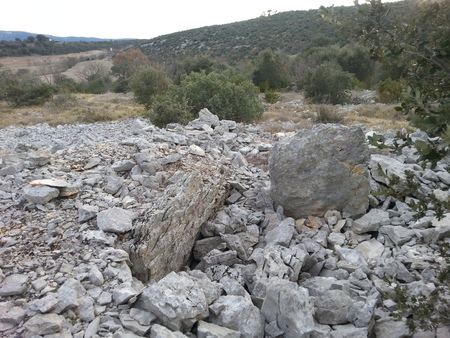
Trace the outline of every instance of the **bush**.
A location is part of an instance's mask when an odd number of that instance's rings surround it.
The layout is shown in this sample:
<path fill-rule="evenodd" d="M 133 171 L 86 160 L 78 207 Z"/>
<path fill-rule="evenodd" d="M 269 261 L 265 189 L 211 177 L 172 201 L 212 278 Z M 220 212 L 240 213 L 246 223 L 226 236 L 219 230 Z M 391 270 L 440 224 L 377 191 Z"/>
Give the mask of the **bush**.
<path fill-rule="evenodd" d="M 317 123 L 325 123 L 323 124 L 332 123 L 341 123 L 344 121 L 344 117 L 332 106 L 325 106 L 323 105 L 318 107 L 317 116 L 316 114 L 315 121 Z"/>
<path fill-rule="evenodd" d="M 161 127 L 163 127 L 170 123 L 186 124 L 195 118 L 191 112 L 191 108 L 186 101 L 182 100 L 177 101 L 176 97 L 169 95 L 159 95 L 155 97 L 154 102 L 152 106 L 152 112 L 148 116 L 154 125 Z"/>
<path fill-rule="evenodd" d="M 54 88 L 52 85 L 39 83 L 40 82 L 31 82 L 27 83 L 21 83 L 7 86 L 4 90 L 6 99 L 12 106 L 17 107 L 27 106 L 42 105 L 46 102 L 51 100 L 53 96 Z"/>
<path fill-rule="evenodd" d="M 166 74 L 162 71 L 149 66 L 144 69 L 130 78 L 129 85 L 130 89 L 133 91 L 135 98 L 136 102 L 145 105 L 147 109 L 151 109 L 152 104 L 155 96 L 159 94 L 163 94 L 169 89 L 170 81 Z"/>
<path fill-rule="evenodd" d="M 392 103 L 400 101 L 402 97 L 402 85 L 399 81 L 395 81 L 390 78 L 389 78 L 384 81 L 380 83 L 379 83 L 377 91 L 379 101 L 383 103 Z"/>
<path fill-rule="evenodd" d="M 182 77 L 180 85 L 175 87 L 174 94 L 178 97 L 180 102 L 185 99 L 192 108 L 191 112 L 195 114 L 203 108 L 207 108 L 222 119 L 227 119 L 239 122 L 251 123 L 260 118 L 264 110 L 264 106 L 259 98 L 259 89 L 249 81 L 243 80 L 234 80 L 227 75 L 213 72 L 208 74 L 203 73 L 192 73 Z"/>
<path fill-rule="evenodd" d="M 268 91 L 266 92 L 265 93 L 264 98 L 267 103 L 271 103 L 272 104 L 277 102 L 281 100 L 283 98 L 280 95 L 272 91 Z"/>
<path fill-rule="evenodd" d="M 313 103 L 336 104 L 342 104 L 346 102 L 350 99 L 349 90 L 351 89 L 352 77 L 350 73 L 343 71 L 340 65 L 335 62 L 326 62 L 309 71 L 309 72 L 303 81 L 303 88 L 305 93 L 305 97 L 309 98 Z"/>

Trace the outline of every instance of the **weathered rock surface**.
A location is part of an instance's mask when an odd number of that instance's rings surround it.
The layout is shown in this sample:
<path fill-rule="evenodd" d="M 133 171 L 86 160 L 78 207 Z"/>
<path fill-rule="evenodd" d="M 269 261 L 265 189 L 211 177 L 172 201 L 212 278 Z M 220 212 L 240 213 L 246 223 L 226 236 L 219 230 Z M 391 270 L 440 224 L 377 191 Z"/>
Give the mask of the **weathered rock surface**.
<path fill-rule="evenodd" d="M 130 258 L 133 264 L 133 271 L 138 278 L 145 281 L 152 279 L 158 280 L 172 271 L 178 271 L 186 265 L 201 227 L 223 203 L 226 191 L 225 186 L 225 175 L 219 173 L 223 168 L 217 167 L 209 177 L 208 181 L 204 180 L 204 173 L 196 171 L 187 174 L 169 188 L 155 206 L 146 213 L 143 220 L 137 225 L 132 236 L 134 240 L 131 246 Z"/>
<path fill-rule="evenodd" d="M 207 110 L 202 110 L 198 119 L 185 126 L 173 125 L 161 130 L 142 119 L 101 124 L 50 127 L 46 125 L 0 129 L 0 189 L 0 336 L 17 338 L 54 337 L 266 337 L 393 337 L 411 336 L 405 323 L 392 321 L 399 306 L 391 297 L 395 285 L 403 285 L 417 297 L 431 297 L 438 289 L 437 270 L 446 264 L 440 249 L 450 242 L 449 213 L 437 221 L 431 209 L 417 221 L 408 203 L 432 191 L 442 200 L 448 198 L 449 185 L 448 162 L 442 161 L 433 169 L 419 166 L 412 149 L 405 148 L 401 155 L 371 156 L 369 205 L 360 216 L 334 205 L 320 214 L 289 215 L 283 207 L 274 207 L 267 165 L 268 154 L 277 140 L 287 135 L 263 133 L 258 126 L 248 126 L 230 121 L 221 121 Z M 408 168 L 421 188 L 404 199 L 375 193 L 389 184 L 389 173 L 401 175 Z M 302 142 L 325 148 L 343 144 L 341 127 L 330 126 L 299 134 L 313 136 Z M 48 200 L 28 200 L 24 192 L 33 187 L 58 189 L 59 195 Z M 326 165 L 345 163 L 338 147 L 323 160 Z M 328 145 L 317 141 L 317 130 L 328 131 L 335 143 Z M 440 327 L 435 332 L 422 332 L 415 336 L 448 337 L 448 328 Z M 332 185 L 328 193 L 334 196 L 352 194 L 346 188 Z M 309 166 L 312 182 L 323 168 Z M 323 191 L 319 190 L 310 200 L 323 199 Z M 348 160 L 356 149 L 344 148 Z M 386 171 L 387 175 L 379 175 L 378 164 Z M 427 137 L 418 132 L 413 135 L 426 141 Z M 366 159 L 365 149 L 359 157 Z M 320 153 L 317 147 L 309 151 Z"/>
<path fill-rule="evenodd" d="M 311 215 L 322 216 L 329 210 L 337 210 L 350 217 L 364 214 L 368 206 L 369 185 L 368 168 L 369 154 L 363 131 L 357 127 L 347 127 L 327 124 L 315 126 L 312 130 L 301 131 L 281 141 L 275 145 L 270 156 L 269 164 L 272 195 L 276 206 L 283 206 L 286 215 L 297 219 L 307 217 Z"/>

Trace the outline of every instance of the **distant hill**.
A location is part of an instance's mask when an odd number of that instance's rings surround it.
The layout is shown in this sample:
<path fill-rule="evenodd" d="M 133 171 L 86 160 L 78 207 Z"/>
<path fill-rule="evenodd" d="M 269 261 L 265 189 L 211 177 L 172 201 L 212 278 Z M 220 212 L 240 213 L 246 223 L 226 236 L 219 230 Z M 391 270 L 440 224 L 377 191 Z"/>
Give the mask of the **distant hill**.
<path fill-rule="evenodd" d="M 204 54 L 234 62 L 244 59 L 252 59 L 262 51 L 268 48 L 282 52 L 288 55 L 295 55 L 312 46 L 325 46 L 331 44 L 345 44 L 351 41 L 349 37 L 342 36 L 336 26 L 321 19 L 319 15 L 319 10 L 309 10 L 305 11 L 292 11 L 282 12 L 249 20 L 227 24 L 210 26 L 173 33 L 161 36 L 145 41 L 141 40 L 138 46 L 151 60 L 162 62 L 170 60 L 179 59 L 185 56 L 194 56 L 200 54 Z M 393 10 L 402 13 L 405 8 L 410 8 L 415 0 L 409 0 L 389 3 L 385 3 Z M 335 13 L 340 16 L 351 16 L 357 9 L 353 6 L 341 6 L 333 8 Z"/>
<path fill-rule="evenodd" d="M 206 54 L 216 57 L 220 57 L 232 61 L 248 58 L 252 58 L 266 48 L 283 51 L 287 54 L 297 54 L 306 48 L 318 38 L 327 43 L 345 43 L 344 38 L 339 33 L 335 26 L 320 19 L 317 9 L 307 11 L 288 11 L 239 22 L 221 25 L 210 26 L 163 35 L 143 42 L 139 47 L 150 59 L 157 60 L 175 59 L 188 55 Z M 339 11 L 351 11 L 354 7 L 338 7 Z"/>
<path fill-rule="evenodd" d="M 67 37 L 62 37 L 44 34 L 45 36 L 54 41 L 67 42 L 98 42 L 120 40 L 133 40 L 131 39 L 106 39 L 90 37 L 73 37 L 75 36 Z M 21 31 L 4 31 L 0 30 L 0 40 L 9 41 L 15 41 L 17 38 L 23 40 L 27 39 L 30 35 L 31 36 L 37 37 L 35 36 L 39 34 Z"/>

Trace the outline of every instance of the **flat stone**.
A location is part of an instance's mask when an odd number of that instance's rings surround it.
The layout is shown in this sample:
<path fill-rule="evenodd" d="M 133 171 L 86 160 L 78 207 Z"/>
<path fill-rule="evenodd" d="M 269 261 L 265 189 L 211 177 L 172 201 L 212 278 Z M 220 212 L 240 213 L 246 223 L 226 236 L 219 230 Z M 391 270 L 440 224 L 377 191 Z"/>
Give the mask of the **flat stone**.
<path fill-rule="evenodd" d="M 124 209 L 115 207 L 110 209 L 103 211 L 97 214 L 97 224 L 100 230 L 107 232 L 118 233 L 124 233 L 129 231 L 133 228 L 132 221 L 132 213 Z"/>
<path fill-rule="evenodd" d="M 19 295 L 23 294 L 27 289 L 27 283 L 29 279 L 28 275 L 20 274 L 14 274 L 6 277 L 0 284 L 0 297 L 12 296 Z"/>
<path fill-rule="evenodd" d="M 24 325 L 27 330 L 35 334 L 40 335 L 46 335 L 56 333 L 62 329 L 64 320 L 63 316 L 60 316 L 54 313 L 48 314 L 38 314 L 29 319 Z"/>
<path fill-rule="evenodd" d="M 38 204 L 45 204 L 49 202 L 51 200 L 59 196 L 59 190 L 56 188 L 51 187 L 47 186 L 31 186 L 33 187 L 28 187 L 24 189 L 24 196 L 27 201 L 31 203 Z"/>

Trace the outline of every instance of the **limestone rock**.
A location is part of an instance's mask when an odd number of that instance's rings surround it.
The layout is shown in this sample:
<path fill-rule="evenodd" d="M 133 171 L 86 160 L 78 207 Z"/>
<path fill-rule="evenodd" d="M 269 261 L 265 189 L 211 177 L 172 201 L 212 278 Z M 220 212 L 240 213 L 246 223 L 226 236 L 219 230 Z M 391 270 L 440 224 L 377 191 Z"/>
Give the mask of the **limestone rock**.
<path fill-rule="evenodd" d="M 120 233 L 124 233 L 131 230 L 133 228 L 132 221 L 132 214 L 128 211 L 124 209 L 115 207 L 110 209 L 103 211 L 97 214 L 97 224 L 100 230 L 107 232 Z"/>
<path fill-rule="evenodd" d="M 381 226 L 389 222 L 389 213 L 380 209 L 371 209 L 369 212 L 360 218 L 356 219 L 353 223 L 352 230 L 358 234 L 362 234 L 373 231 L 378 231 Z"/>
<path fill-rule="evenodd" d="M 31 186 L 33 187 L 28 187 L 24 189 L 24 196 L 27 201 L 31 203 L 38 204 L 45 204 L 49 202 L 51 200 L 59 196 L 59 190 L 56 188 L 51 187 L 47 186 Z"/>
<path fill-rule="evenodd" d="M 354 301 L 351 297 L 344 292 L 340 290 L 329 290 L 316 299 L 315 302 L 316 313 L 315 313 L 317 321 L 322 324 L 341 324 L 348 323 L 347 314 Z"/>
<path fill-rule="evenodd" d="M 198 171 L 194 171 L 186 175 L 178 182 L 167 189 L 164 195 L 152 209 L 148 211 L 141 222 L 137 224 L 133 234 L 135 241 L 131 247 L 130 258 L 133 265 L 133 271 L 140 280 L 146 281 L 152 278 L 156 280 L 160 279 L 170 272 L 180 270 L 187 262 L 202 224 L 207 221 L 226 196 L 224 187 L 225 175 L 219 173 L 219 168 L 216 167 L 216 171 L 209 177 L 209 181 L 205 181 L 205 175 Z"/>
<path fill-rule="evenodd" d="M 308 290 L 299 286 L 295 283 L 278 279 L 274 279 L 269 284 L 267 288 L 267 293 L 261 311 L 267 322 L 276 322 L 279 328 L 284 332 L 284 336 L 288 338 L 307 337 L 313 332 L 314 328 L 313 308 L 310 303 L 309 294 Z"/>
<path fill-rule="evenodd" d="M 191 277 L 185 273 L 178 273 L 172 272 L 162 279 L 157 283 L 152 284 L 145 288 L 139 298 L 137 307 L 143 310 L 151 312 L 167 327 L 173 330 L 189 331 L 197 320 L 205 319 L 209 315 L 208 306 L 214 300 L 209 298 L 201 288 L 196 287 L 196 279 Z M 220 285 L 216 283 L 216 288 L 220 289 Z"/>
<path fill-rule="evenodd" d="M 199 321 L 199 324 L 197 330 L 197 338 L 240 338 L 241 336 L 240 332 L 233 330 L 227 328 L 203 321 Z"/>
<path fill-rule="evenodd" d="M 29 278 L 27 275 L 19 274 L 14 274 L 6 277 L 0 284 L 0 297 L 12 296 L 19 295 L 23 294 L 27 289 L 26 283 L 28 282 Z"/>
<path fill-rule="evenodd" d="M 244 297 L 229 295 L 226 296 L 222 296 L 210 307 L 211 311 L 209 319 L 214 324 L 228 328 L 232 330 L 240 332 L 242 338 L 262 338 L 264 335 L 264 321 L 258 308 L 253 305 L 251 301 Z"/>
<path fill-rule="evenodd" d="M 364 214 L 368 206 L 368 197 L 370 188 L 367 165 L 369 158 L 368 148 L 362 130 L 358 127 L 346 127 L 338 125 L 327 124 L 325 125 L 317 125 L 311 130 L 301 131 L 275 144 L 271 152 L 269 164 L 272 196 L 275 204 L 283 207 L 286 215 L 296 219 L 303 218 L 313 215 L 320 216 L 329 210 L 336 210 L 341 211 L 347 216 L 355 216 Z"/>
<path fill-rule="evenodd" d="M 28 320 L 24 325 L 27 330 L 35 334 L 40 335 L 46 335 L 55 333 L 59 332 L 62 328 L 64 319 L 63 317 L 53 313 L 48 314 L 40 314 L 36 315 Z"/>

